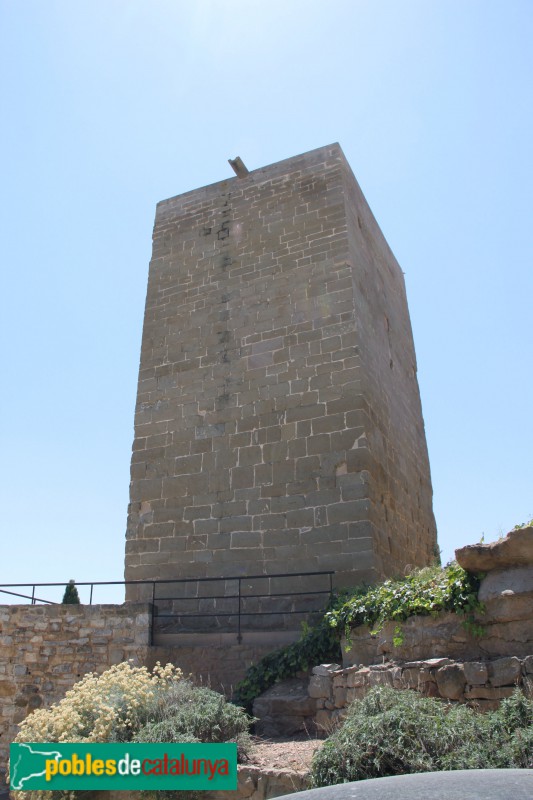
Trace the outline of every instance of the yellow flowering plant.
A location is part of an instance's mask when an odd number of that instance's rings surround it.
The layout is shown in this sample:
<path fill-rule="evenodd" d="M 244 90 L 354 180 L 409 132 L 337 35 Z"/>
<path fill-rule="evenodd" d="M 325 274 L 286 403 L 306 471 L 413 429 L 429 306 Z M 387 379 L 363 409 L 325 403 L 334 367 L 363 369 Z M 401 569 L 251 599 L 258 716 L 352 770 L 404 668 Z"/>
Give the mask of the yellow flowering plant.
<path fill-rule="evenodd" d="M 127 661 L 110 668 L 102 674 L 89 673 L 68 692 L 63 699 L 48 709 L 37 709 L 22 722 L 15 742 L 111 742 L 130 741 L 137 730 L 148 720 L 158 716 L 158 707 L 163 701 L 163 696 L 172 685 L 183 679 L 182 671 L 170 663 L 163 667 L 157 663 L 152 673 L 145 667 L 134 667 Z"/>
<path fill-rule="evenodd" d="M 36 710 L 22 722 L 15 742 L 174 742 L 237 742 L 239 758 L 245 756 L 249 743 L 249 727 L 251 721 L 243 709 L 228 703 L 223 696 L 205 687 L 198 687 L 184 677 L 180 669 L 171 664 L 163 666 L 158 662 L 151 673 L 146 667 L 136 667 L 127 661 L 109 669 L 101 674 L 90 673 L 77 683 L 60 701 L 49 708 Z M 39 791 L 14 793 L 18 800 L 74 800 L 81 796 L 73 791 Z M 161 800 L 167 800 L 176 793 L 156 792 L 147 794 Z M 186 800 L 199 800 L 194 793 L 179 793 Z"/>

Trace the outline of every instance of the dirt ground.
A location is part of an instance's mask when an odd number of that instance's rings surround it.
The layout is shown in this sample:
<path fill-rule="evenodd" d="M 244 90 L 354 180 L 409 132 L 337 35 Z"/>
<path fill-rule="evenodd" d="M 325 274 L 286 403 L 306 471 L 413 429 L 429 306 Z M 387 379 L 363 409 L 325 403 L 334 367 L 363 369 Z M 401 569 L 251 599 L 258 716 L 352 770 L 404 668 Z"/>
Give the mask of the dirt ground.
<path fill-rule="evenodd" d="M 246 763 L 264 767 L 289 770 L 300 772 L 309 772 L 312 758 L 316 750 L 323 744 L 322 740 L 303 736 L 298 739 L 283 739 L 269 740 L 254 738 L 253 746 L 249 755 L 249 759 Z"/>

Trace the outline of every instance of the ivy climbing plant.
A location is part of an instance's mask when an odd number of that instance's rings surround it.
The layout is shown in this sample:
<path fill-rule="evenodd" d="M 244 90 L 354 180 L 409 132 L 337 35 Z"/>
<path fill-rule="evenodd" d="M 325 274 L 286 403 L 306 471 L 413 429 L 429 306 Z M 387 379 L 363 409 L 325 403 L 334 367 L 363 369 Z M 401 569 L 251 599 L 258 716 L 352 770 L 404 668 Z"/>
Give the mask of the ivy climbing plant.
<path fill-rule="evenodd" d="M 430 567 L 415 571 L 400 580 L 388 580 L 374 587 L 360 587 L 344 592 L 332 602 L 332 607 L 316 627 L 305 630 L 299 641 L 271 653 L 249 668 L 244 678 L 236 687 L 234 702 L 251 710 L 254 699 L 278 681 L 291 677 L 318 664 L 340 660 L 340 638 L 343 633 L 348 634 L 350 629 L 363 625 L 367 626 L 376 634 L 387 621 L 397 621 L 394 639 L 395 647 L 402 644 L 401 622 L 415 615 L 437 616 L 444 612 L 452 612 L 464 616 L 463 624 L 473 635 L 481 635 L 483 629 L 475 622 L 474 613 L 483 613 L 483 606 L 478 599 L 480 577 L 467 572 L 454 561 L 445 567 Z"/>
<path fill-rule="evenodd" d="M 441 613 L 451 612 L 464 616 L 464 625 L 475 634 L 482 633 L 476 626 L 474 618 L 475 612 L 483 613 L 483 606 L 477 598 L 481 577 L 467 572 L 454 561 L 444 567 L 428 567 L 414 572 L 399 580 L 388 580 L 374 587 L 357 589 L 345 602 L 326 614 L 326 619 L 332 627 L 338 629 L 340 633 L 348 633 L 350 629 L 363 625 L 369 627 L 373 633 L 378 633 L 387 621 L 404 621 L 413 616 L 436 616 Z"/>

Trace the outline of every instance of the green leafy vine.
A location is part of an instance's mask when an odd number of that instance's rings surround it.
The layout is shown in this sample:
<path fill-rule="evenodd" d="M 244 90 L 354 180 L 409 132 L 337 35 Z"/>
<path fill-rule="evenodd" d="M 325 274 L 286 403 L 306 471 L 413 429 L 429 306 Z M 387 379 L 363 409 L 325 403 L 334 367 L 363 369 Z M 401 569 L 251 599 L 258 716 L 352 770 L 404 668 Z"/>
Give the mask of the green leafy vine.
<path fill-rule="evenodd" d="M 454 561 L 445 567 L 429 567 L 414 572 L 400 580 L 388 580 L 374 587 L 359 589 L 341 605 L 326 614 L 326 618 L 331 626 L 347 633 L 353 628 L 364 625 L 370 628 L 372 633 L 378 633 L 387 621 L 401 622 L 412 616 L 435 616 L 445 612 L 452 612 L 466 617 L 463 624 L 469 631 L 476 635 L 482 634 L 483 630 L 475 621 L 474 614 L 483 612 L 484 608 L 478 599 L 480 577 L 466 571 Z M 397 624 L 394 634 L 395 646 L 401 645 L 403 639 L 401 627 Z"/>
<path fill-rule="evenodd" d="M 244 678 L 236 687 L 233 700 L 236 704 L 244 706 L 251 714 L 254 699 L 280 680 L 284 680 L 321 663 L 337 661 L 341 658 L 340 639 L 338 632 L 331 627 L 328 621 L 324 618 L 313 628 L 305 629 L 300 639 L 296 642 L 270 653 L 248 669 Z"/>
<path fill-rule="evenodd" d="M 341 658 L 340 645 L 341 634 L 361 625 L 367 625 L 373 633 L 379 633 L 386 621 L 396 621 L 392 644 L 397 647 L 404 643 L 401 622 L 415 615 L 436 616 L 444 612 L 452 612 L 464 616 L 463 626 L 473 635 L 481 636 L 484 632 L 473 616 L 485 610 L 478 599 L 478 590 L 481 577 L 467 572 L 454 561 L 445 567 L 430 567 L 418 570 L 399 580 L 388 580 L 374 587 L 360 587 L 350 590 L 334 600 L 332 607 L 316 627 L 305 630 L 299 641 L 270 653 L 250 668 L 235 690 L 234 702 L 251 711 L 254 699 L 280 680 L 286 679 L 321 663 L 337 661 Z"/>

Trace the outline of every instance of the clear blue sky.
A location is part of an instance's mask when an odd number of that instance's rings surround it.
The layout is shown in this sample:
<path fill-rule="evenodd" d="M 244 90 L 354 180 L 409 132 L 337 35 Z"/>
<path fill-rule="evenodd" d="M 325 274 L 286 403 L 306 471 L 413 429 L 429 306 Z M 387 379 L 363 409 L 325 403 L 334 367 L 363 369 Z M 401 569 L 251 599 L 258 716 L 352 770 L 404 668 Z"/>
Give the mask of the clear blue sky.
<path fill-rule="evenodd" d="M 445 561 L 457 546 L 496 537 L 533 515 L 532 332 L 533 50 L 533 3 L 529 0 L 317 0 L 0 0 L 1 150 L 0 213 L 2 281 L 1 348 L 1 582 L 121 579 L 136 385 L 153 218 L 157 201 L 233 175 L 226 160 L 239 154 L 251 169 L 339 140 L 380 225 L 406 275 L 433 480 L 435 513 Z"/>

